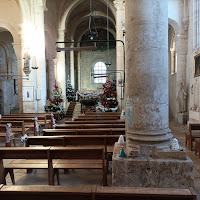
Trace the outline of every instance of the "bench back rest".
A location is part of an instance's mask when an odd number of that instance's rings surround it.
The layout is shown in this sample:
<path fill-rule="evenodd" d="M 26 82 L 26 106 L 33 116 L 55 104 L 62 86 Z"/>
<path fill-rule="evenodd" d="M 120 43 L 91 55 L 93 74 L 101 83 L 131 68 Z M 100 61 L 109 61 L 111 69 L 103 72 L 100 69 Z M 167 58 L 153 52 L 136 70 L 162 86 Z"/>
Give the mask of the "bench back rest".
<path fill-rule="evenodd" d="M 0 121 L 19 121 L 30 122 L 34 122 L 34 118 L 28 117 L 30 118 L 14 118 L 16 117 L 4 118 L 4 117 L 0 119 Z"/>
<path fill-rule="evenodd" d="M 74 121 L 78 121 L 89 120 L 117 120 L 117 117 L 86 117 L 84 116 L 80 118 L 74 118 Z"/>
<path fill-rule="evenodd" d="M 125 124 L 111 124 L 113 125 L 109 124 L 60 124 L 56 126 L 56 129 L 92 129 L 107 128 L 125 128 Z"/>
<path fill-rule="evenodd" d="M 51 147 L 50 152 L 50 158 L 53 159 L 81 159 L 94 160 L 92 159 L 99 160 L 104 160 L 104 148 L 102 147 Z"/>
<path fill-rule="evenodd" d="M 0 148 L 0 159 L 47 159 L 47 151 L 51 148 L 49 147 L 16 147 L 11 147 L 7 148 Z"/>
<path fill-rule="evenodd" d="M 43 134 L 44 136 L 63 135 L 122 135 L 120 134 L 125 135 L 125 128 L 115 129 L 111 129 L 113 128 L 108 129 L 104 128 L 106 129 L 43 129 Z"/>
<path fill-rule="evenodd" d="M 125 121 L 117 120 L 108 120 L 110 121 L 102 120 L 91 120 L 85 121 L 87 120 L 83 120 L 81 121 L 65 121 L 65 124 L 112 124 L 110 125 L 117 124 L 125 124 Z"/>

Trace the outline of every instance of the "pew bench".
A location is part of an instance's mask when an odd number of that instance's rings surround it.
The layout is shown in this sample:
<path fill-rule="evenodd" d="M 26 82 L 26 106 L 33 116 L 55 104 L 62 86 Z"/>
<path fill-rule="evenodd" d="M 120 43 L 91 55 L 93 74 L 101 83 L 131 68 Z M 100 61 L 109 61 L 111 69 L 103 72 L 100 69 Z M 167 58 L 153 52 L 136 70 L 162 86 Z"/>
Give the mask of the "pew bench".
<path fill-rule="evenodd" d="M 195 140 L 195 138 L 200 138 L 200 124 L 189 124 L 189 133 L 185 133 L 185 143 L 186 147 L 188 145 L 189 150 L 191 150 L 192 152 L 193 147 L 193 143 Z"/>
<path fill-rule="evenodd" d="M 103 120 L 84 120 L 80 121 L 65 121 L 65 124 L 110 124 L 112 125 L 115 124 L 113 125 L 117 124 L 115 125 L 121 124 L 125 124 L 125 121 L 123 120 L 107 120 L 109 121 Z"/>
<path fill-rule="evenodd" d="M 58 183 L 59 185 L 59 169 L 100 169 L 102 172 L 102 181 L 103 185 L 107 185 L 107 173 L 105 155 L 103 147 L 18 147 L 14 148 L 10 147 L 11 148 L 0 148 L 0 184 L 6 184 L 5 176 L 9 173 L 13 184 L 15 184 L 14 175 L 13 169 L 26 169 L 30 172 L 33 169 L 48 169 L 48 179 L 49 185 L 54 185 L 54 177 L 56 174 Z M 3 159 L 16 159 L 9 164 L 3 167 Z M 90 163 L 97 163 L 94 165 Z M 65 159 L 65 161 L 61 160 Z"/>
<path fill-rule="evenodd" d="M 86 124 L 83 123 L 79 124 L 60 124 L 56 125 L 56 127 L 54 128 L 59 129 L 93 129 L 108 128 L 125 128 L 125 124 L 95 124 L 97 123 L 93 124 Z"/>
<path fill-rule="evenodd" d="M 106 128 L 102 129 L 98 128 L 100 129 L 43 129 L 43 136 L 50 136 L 67 135 L 119 135 L 125 135 L 125 128 Z"/>
<path fill-rule="evenodd" d="M 61 200 L 65 199 L 74 200 L 111 200 L 115 199 L 116 200 L 129 200 L 133 199 L 142 200 L 147 199 L 168 200 L 173 200 L 177 199 L 182 200 L 196 200 L 196 195 L 195 191 L 191 188 L 187 189 L 165 188 L 145 188 L 123 187 L 112 187 L 90 186 L 10 186 L 0 185 L 0 195 L 2 199 L 11 200 L 33 200 L 37 199 L 48 200 Z"/>

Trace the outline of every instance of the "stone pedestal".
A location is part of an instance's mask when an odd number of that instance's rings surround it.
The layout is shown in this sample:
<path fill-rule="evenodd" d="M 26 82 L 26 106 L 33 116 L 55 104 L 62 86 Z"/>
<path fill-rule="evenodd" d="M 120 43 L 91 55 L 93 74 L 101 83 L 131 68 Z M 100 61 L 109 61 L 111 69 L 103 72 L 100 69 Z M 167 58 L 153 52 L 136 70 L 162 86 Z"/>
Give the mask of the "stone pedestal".
<path fill-rule="evenodd" d="M 187 124 L 187 113 L 178 113 L 177 116 L 177 120 L 178 124 Z"/>
<path fill-rule="evenodd" d="M 186 154 L 185 149 L 181 149 L 176 151 L 169 149 L 158 149 L 146 146 L 141 147 L 138 155 L 134 158 L 119 158 L 121 146 L 117 144 L 115 144 L 113 159 L 113 164 L 112 185 L 120 187 L 147 187 L 170 188 L 186 188 L 193 187 L 194 182 L 193 171 L 193 163 L 190 158 Z"/>

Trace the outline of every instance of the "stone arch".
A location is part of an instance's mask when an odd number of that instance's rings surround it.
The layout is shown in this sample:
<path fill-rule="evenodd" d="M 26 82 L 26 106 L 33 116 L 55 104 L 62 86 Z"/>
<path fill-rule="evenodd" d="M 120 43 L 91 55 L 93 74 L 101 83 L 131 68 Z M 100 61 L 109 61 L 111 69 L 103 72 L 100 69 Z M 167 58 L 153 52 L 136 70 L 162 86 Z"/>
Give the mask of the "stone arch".
<path fill-rule="evenodd" d="M 59 30 L 65 30 L 65 26 L 71 13 L 75 7 L 85 1 L 83 0 L 74 0 L 74 1 L 70 3 L 72 4 L 69 4 L 67 8 L 64 12 L 64 13 L 60 18 Z M 115 10 L 117 9 L 114 8 L 114 4 L 113 6 L 109 4 L 109 8 L 112 12 L 112 13 L 115 17 L 116 19 L 116 14 Z M 102 2 L 105 4 L 106 4 L 106 0 L 99 0 Z M 62 13 L 61 10 L 58 12 Z"/>
<path fill-rule="evenodd" d="M 20 39 L 20 35 L 18 34 L 18 30 L 7 21 L 0 20 L 0 27 L 7 29 L 11 34 L 13 38 L 13 43 L 21 43 Z"/>
<path fill-rule="evenodd" d="M 30 15 L 30 11 L 29 6 L 27 0 L 19 0 L 19 2 L 22 12 L 23 19 L 27 19 L 25 20 L 30 21 L 30 17 L 31 19 Z"/>
<path fill-rule="evenodd" d="M 168 22 L 173 28 L 175 32 L 175 39 L 177 37 L 180 31 L 180 28 L 177 22 L 174 20 L 170 18 L 168 18 Z"/>

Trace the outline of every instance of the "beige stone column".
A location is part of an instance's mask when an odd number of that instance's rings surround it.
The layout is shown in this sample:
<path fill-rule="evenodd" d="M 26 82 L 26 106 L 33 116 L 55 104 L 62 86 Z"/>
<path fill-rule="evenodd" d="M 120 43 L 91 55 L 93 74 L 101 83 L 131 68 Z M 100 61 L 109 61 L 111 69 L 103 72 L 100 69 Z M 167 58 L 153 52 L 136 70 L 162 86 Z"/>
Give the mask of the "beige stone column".
<path fill-rule="evenodd" d="M 72 88 L 75 89 L 75 79 L 74 64 L 74 51 L 70 51 L 70 77 Z M 74 45 L 71 45 L 72 48 Z"/>
<path fill-rule="evenodd" d="M 46 69 L 45 50 L 45 43 L 44 24 L 44 12 L 46 8 L 43 1 L 41 0 L 37 0 L 35 3 L 34 7 L 35 15 L 35 19 L 36 33 L 38 37 L 37 37 L 35 42 L 37 43 L 37 51 L 35 56 L 36 58 L 36 62 L 38 66 L 38 69 L 36 70 L 37 82 L 36 96 L 37 104 L 37 108 L 36 112 L 44 112 L 44 106 L 46 105 L 47 95 L 46 76 Z"/>
<path fill-rule="evenodd" d="M 54 59 L 49 59 L 48 62 L 49 70 L 48 74 L 49 72 L 49 87 L 48 85 L 49 89 L 49 91 L 50 97 L 52 92 L 53 92 L 55 83 L 55 64 L 56 60 Z"/>
<path fill-rule="evenodd" d="M 17 86 L 17 91 L 19 98 L 19 113 L 22 113 L 23 111 L 23 102 L 22 87 L 22 79 L 20 79 L 22 76 L 22 53 L 21 44 L 19 43 L 13 43 L 13 48 L 14 48 L 17 59 L 18 72 L 19 78 L 17 81 L 18 85 Z"/>
<path fill-rule="evenodd" d="M 187 11 L 184 11 L 185 15 L 182 19 L 181 34 L 179 35 L 175 38 L 176 46 L 176 58 L 177 58 L 176 62 L 177 66 L 176 85 L 176 99 L 182 98 L 178 96 L 181 89 L 181 83 L 184 87 L 185 92 L 186 90 L 186 70 L 187 60 L 188 42 L 188 35 L 189 19 L 187 16 Z M 181 112 L 185 112 L 182 110 L 180 110 L 179 101 L 176 101 L 176 114 L 175 118 L 177 118 L 177 114 Z M 188 2 L 186 0 L 184 5 Z M 183 9 L 186 10 L 186 9 L 187 8 Z M 183 101 L 183 99 L 180 100 Z"/>
<path fill-rule="evenodd" d="M 66 108 L 66 72 L 65 55 L 65 51 L 62 51 L 57 53 L 57 79 L 56 79 L 60 88 L 61 88 L 64 101 L 63 107 Z M 59 30 L 58 41 L 64 42 L 65 38 L 65 30 Z M 65 44 L 60 42 L 59 47 L 64 48 L 65 46 Z"/>
<path fill-rule="evenodd" d="M 123 78 L 124 80 L 124 72 L 123 74 L 124 66 L 124 53 L 123 44 L 120 42 L 116 42 L 116 69 L 119 70 L 120 70 L 119 73 L 116 73 L 116 82 L 117 96 L 117 100 L 119 104 L 120 109 L 124 109 L 124 101 L 123 99 L 121 103 L 121 97 L 122 99 L 124 95 L 123 90 L 124 92 L 124 88 L 121 87 L 120 88 L 118 83 L 122 76 Z M 123 2 L 123 0 L 115 0 L 114 3 L 114 4 L 116 8 L 116 40 L 120 40 L 123 41 L 123 25 L 125 18 L 125 6 Z M 120 73 L 119 75 L 120 72 L 122 75 L 121 77 Z M 123 107 L 120 107 L 121 106 Z"/>
<path fill-rule="evenodd" d="M 168 0 L 133 0 L 126 0 L 125 5 L 126 11 L 125 15 L 126 27 L 126 82 L 126 116 L 127 138 L 127 143 L 128 147 L 137 149 L 140 144 L 161 145 L 169 145 L 172 138 L 169 128 L 168 113 L 168 35 Z"/>

